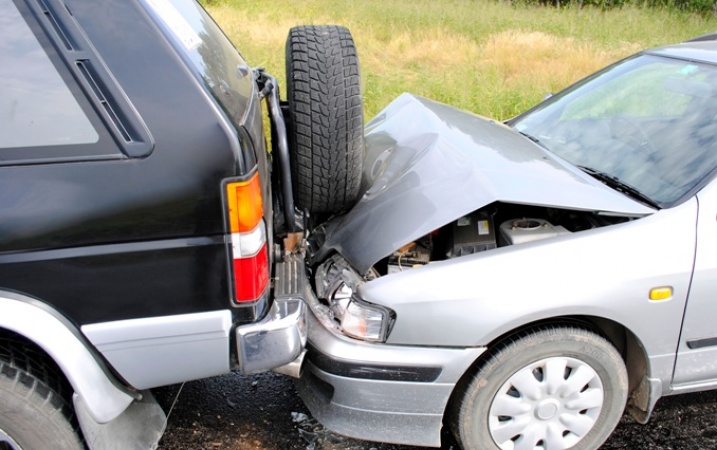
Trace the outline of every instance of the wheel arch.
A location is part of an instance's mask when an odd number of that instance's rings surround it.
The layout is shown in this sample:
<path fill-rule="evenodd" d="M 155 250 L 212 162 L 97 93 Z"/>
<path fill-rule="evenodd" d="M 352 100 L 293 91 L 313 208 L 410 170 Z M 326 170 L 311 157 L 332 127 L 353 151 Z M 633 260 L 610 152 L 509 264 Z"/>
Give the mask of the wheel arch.
<path fill-rule="evenodd" d="M 604 337 L 615 347 L 622 357 L 628 376 L 628 401 L 626 407 L 631 416 L 641 423 L 646 423 L 655 405 L 661 394 L 661 389 L 657 389 L 651 383 L 655 382 L 650 377 L 650 369 L 648 356 L 640 339 L 628 328 L 622 324 L 613 320 L 602 317 L 583 315 L 572 315 L 548 318 L 524 324 L 497 337 L 487 345 L 487 349 L 469 368 L 463 375 L 454 388 L 446 407 L 446 412 L 450 410 L 452 404 L 457 401 L 456 393 L 460 391 L 459 387 L 469 382 L 472 376 L 478 369 L 491 355 L 491 350 L 519 334 L 539 327 L 564 325 L 581 327 L 591 330 Z"/>
<path fill-rule="evenodd" d="M 57 364 L 76 394 L 83 402 L 92 418 L 99 423 L 107 423 L 118 417 L 138 396 L 123 386 L 109 371 L 102 360 L 98 357 L 85 341 L 78 329 L 56 310 L 40 300 L 22 294 L 0 290 L 0 329 L 15 333 L 30 341 L 41 349 L 43 353 Z"/>

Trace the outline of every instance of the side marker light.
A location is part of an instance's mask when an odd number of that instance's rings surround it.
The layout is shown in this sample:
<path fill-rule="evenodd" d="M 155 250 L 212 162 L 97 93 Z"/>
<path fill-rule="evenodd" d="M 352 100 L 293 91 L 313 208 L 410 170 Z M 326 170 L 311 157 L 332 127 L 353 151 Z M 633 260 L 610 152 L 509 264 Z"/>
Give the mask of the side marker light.
<path fill-rule="evenodd" d="M 650 290 L 649 297 L 650 301 L 661 301 L 670 300 L 673 295 L 673 291 L 672 287 L 668 286 L 664 286 L 662 287 L 657 287 Z"/>

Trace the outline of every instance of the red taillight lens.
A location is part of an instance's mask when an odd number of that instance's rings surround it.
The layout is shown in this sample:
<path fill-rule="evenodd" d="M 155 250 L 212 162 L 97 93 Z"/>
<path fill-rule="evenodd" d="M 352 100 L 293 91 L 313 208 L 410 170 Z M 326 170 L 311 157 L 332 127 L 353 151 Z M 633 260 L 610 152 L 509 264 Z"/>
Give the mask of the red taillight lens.
<path fill-rule="evenodd" d="M 260 250 L 255 256 L 243 258 L 234 259 L 235 291 L 235 301 L 240 302 L 253 301 L 260 297 L 265 290 L 268 284 L 269 278 L 268 255 L 265 243 Z"/>

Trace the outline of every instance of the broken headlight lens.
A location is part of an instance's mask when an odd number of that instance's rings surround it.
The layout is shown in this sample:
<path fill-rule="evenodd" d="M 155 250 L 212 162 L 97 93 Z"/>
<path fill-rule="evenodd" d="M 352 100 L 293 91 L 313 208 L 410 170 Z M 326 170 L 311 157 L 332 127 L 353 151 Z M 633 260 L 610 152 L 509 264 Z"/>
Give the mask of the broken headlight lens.
<path fill-rule="evenodd" d="M 333 291 L 330 300 L 330 311 L 332 319 L 336 321 L 345 334 L 358 339 L 376 341 L 385 341 L 392 315 L 389 309 L 365 302 L 353 296 L 353 290 L 343 282 Z"/>
<path fill-rule="evenodd" d="M 355 294 L 356 288 L 365 282 L 365 278 L 360 276 L 339 255 L 335 255 L 319 267 L 316 274 L 316 293 L 329 307 L 330 316 L 344 334 L 354 338 L 373 341 L 385 341 L 395 318 L 395 313 L 388 308 L 363 301 Z"/>
<path fill-rule="evenodd" d="M 380 307 L 376 305 L 372 305 L 352 297 L 351 299 L 340 299 L 333 301 L 330 310 L 334 319 L 338 322 L 343 332 L 352 337 L 365 340 L 378 341 L 385 341 L 391 317 L 390 311 L 386 308 Z"/>

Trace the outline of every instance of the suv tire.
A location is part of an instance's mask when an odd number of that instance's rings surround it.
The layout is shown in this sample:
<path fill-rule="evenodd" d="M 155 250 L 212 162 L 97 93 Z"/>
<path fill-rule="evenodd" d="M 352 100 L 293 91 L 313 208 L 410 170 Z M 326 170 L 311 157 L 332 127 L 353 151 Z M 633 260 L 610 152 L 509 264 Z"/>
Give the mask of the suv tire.
<path fill-rule="evenodd" d="M 312 214 L 331 214 L 345 210 L 354 204 L 358 196 L 361 178 L 363 154 L 363 112 L 358 59 L 352 36 L 346 28 L 337 26 L 299 26 L 291 29 L 286 44 L 287 93 L 288 99 L 288 133 L 295 201 L 299 208 L 308 210 Z"/>
<path fill-rule="evenodd" d="M 73 410 L 68 403 L 68 396 L 63 394 L 70 391 L 58 381 L 64 380 L 50 362 L 29 344 L 15 339 L 0 338 L 0 448 L 13 450 L 26 449 L 43 449 L 76 450 L 84 448 L 72 422 Z"/>

